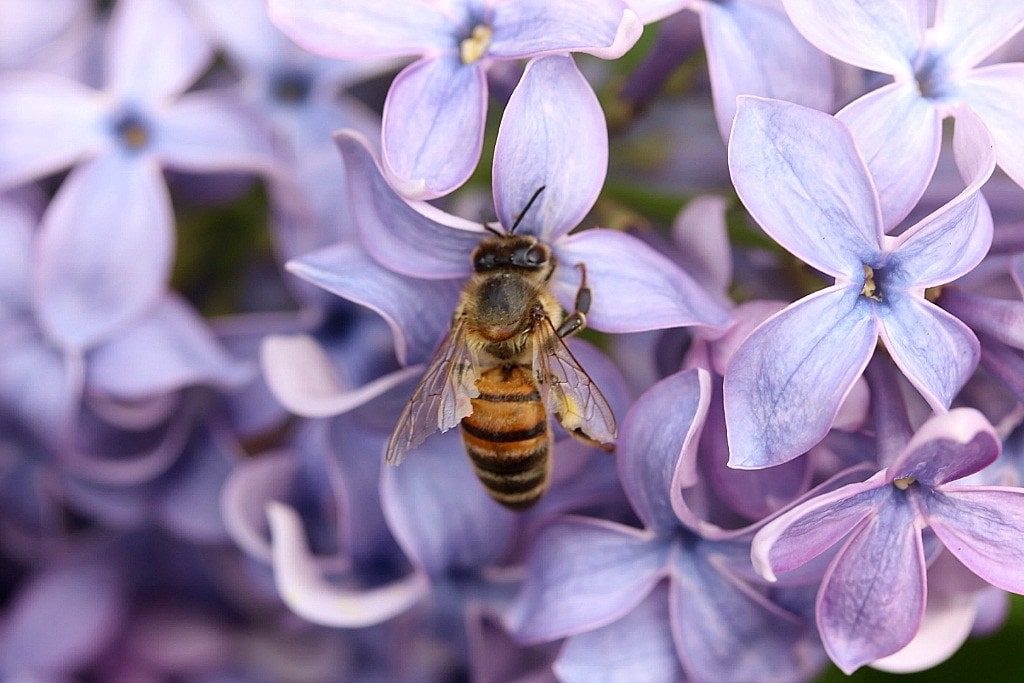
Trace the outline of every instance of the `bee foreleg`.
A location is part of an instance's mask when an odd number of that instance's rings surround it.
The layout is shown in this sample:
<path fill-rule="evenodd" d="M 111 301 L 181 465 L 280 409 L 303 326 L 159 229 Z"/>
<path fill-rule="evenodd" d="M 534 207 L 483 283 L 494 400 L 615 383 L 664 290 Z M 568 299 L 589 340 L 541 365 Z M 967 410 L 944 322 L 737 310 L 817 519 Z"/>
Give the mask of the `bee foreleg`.
<path fill-rule="evenodd" d="M 574 311 L 568 315 L 556 331 L 559 337 L 564 338 L 580 331 L 586 326 L 586 315 L 589 311 L 591 303 L 591 291 L 586 282 L 586 270 L 583 262 L 576 265 L 581 270 L 581 283 L 576 295 Z"/>

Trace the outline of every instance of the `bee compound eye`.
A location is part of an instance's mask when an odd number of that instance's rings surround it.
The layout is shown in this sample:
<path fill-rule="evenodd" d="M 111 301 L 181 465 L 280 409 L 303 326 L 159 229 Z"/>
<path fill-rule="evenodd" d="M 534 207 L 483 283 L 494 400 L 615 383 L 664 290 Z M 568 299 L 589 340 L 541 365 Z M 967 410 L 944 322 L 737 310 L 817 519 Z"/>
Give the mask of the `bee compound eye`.
<path fill-rule="evenodd" d="M 473 266 L 477 270 L 486 270 L 495 267 L 496 263 L 494 254 L 489 252 L 479 252 L 474 258 Z"/>
<path fill-rule="evenodd" d="M 547 257 L 546 250 L 539 245 L 534 245 L 527 250 L 525 254 L 525 262 L 529 265 L 541 265 L 547 261 Z"/>

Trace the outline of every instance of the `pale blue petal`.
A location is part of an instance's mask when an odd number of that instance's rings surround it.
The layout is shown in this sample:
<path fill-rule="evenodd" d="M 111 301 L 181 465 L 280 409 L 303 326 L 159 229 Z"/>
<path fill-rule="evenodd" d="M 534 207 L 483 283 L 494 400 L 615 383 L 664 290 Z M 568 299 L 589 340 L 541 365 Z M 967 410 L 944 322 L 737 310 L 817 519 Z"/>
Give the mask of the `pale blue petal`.
<path fill-rule="evenodd" d="M 66 179 L 44 215 L 37 245 L 36 298 L 40 322 L 54 338 L 70 349 L 84 349 L 104 339 L 155 303 L 166 289 L 174 254 L 174 229 L 170 200 L 161 172 L 151 158 L 112 152 L 79 167 Z"/>
<path fill-rule="evenodd" d="M 393 330 L 396 356 L 402 364 L 421 362 L 431 357 L 438 342 L 449 327 L 463 282 L 459 280 L 419 280 L 401 275 L 383 267 L 375 261 L 356 243 L 340 243 L 289 262 L 287 267 L 290 272 L 337 295 L 371 309 L 381 315 Z"/>
<path fill-rule="evenodd" d="M 94 156 L 107 144 L 108 134 L 105 118 L 109 105 L 103 95 L 76 82 L 50 74 L 22 72 L 9 72 L 0 77 L 0 187 L 12 187 L 66 168 L 84 158 Z"/>
<path fill-rule="evenodd" d="M 507 625 L 517 638 L 526 642 L 546 641 L 610 624 L 626 615 L 638 605 L 667 571 L 669 545 L 653 535 L 611 522 L 579 518 L 566 520 L 545 527 L 536 538 L 528 562 L 523 587 L 507 616 Z"/>
<path fill-rule="evenodd" d="M 906 77 L 912 76 L 912 66 L 918 51 L 924 41 L 927 17 L 927 6 L 923 0 L 872 0 L 868 2 L 850 2 L 846 0 L 782 0 L 787 13 L 797 28 L 811 43 L 840 60 L 869 70 Z"/>
<path fill-rule="evenodd" d="M 991 134 L 995 143 L 998 165 L 1019 185 L 1024 186 L 1024 136 L 1020 133 L 1024 125 L 1024 91 L 1019 85 L 1024 81 L 1024 64 L 1013 63 L 996 65 L 973 70 L 964 78 L 958 88 L 958 92 L 971 109 L 980 117 Z"/>
<path fill-rule="evenodd" d="M 956 287 L 944 288 L 940 301 L 943 308 L 966 324 L 975 332 L 996 340 L 1017 349 L 1024 350 L 1024 301 L 998 298 L 973 294 Z"/>
<path fill-rule="evenodd" d="M 555 242 L 554 251 L 560 265 L 555 277 L 557 288 L 564 305 L 571 305 L 580 282 L 580 273 L 575 264 L 585 264 L 587 283 L 592 292 L 592 305 L 587 317 L 588 325 L 604 332 L 622 333 L 694 325 L 724 328 L 729 322 L 729 313 L 712 299 L 693 279 L 670 260 L 637 238 L 618 231 L 591 228 Z"/>
<path fill-rule="evenodd" d="M 888 481 L 909 476 L 922 483 L 933 487 L 957 480 L 979 471 L 994 461 L 1000 453 L 1000 440 L 988 420 L 974 408 L 955 408 L 946 413 L 941 413 L 932 417 L 918 429 L 902 454 L 889 468 Z"/>
<path fill-rule="evenodd" d="M 745 94 L 784 100 L 823 111 L 831 111 L 833 100 L 833 75 L 829 57 L 810 44 L 799 34 L 781 8 L 752 2 L 735 2 L 729 3 L 703 2 L 694 4 L 694 9 L 700 12 L 716 116 L 723 139 L 728 139 L 736 108 L 736 96 Z"/>
<path fill-rule="evenodd" d="M 947 410 L 953 399 L 976 368 L 980 355 L 979 343 L 973 332 L 959 320 L 923 298 L 894 293 L 889 296 L 885 304 L 874 307 L 879 325 L 879 333 L 893 360 L 936 412 Z"/>
<path fill-rule="evenodd" d="M 734 185 L 746 208 L 770 236 L 803 261 L 828 274 L 840 278 L 853 278 L 861 273 L 863 264 L 876 262 L 883 230 L 877 196 L 871 178 L 847 128 L 831 116 L 795 104 L 744 96 L 738 99 L 738 109 L 729 144 L 729 166 Z"/>
<path fill-rule="evenodd" d="M 495 2 L 491 24 L 494 34 L 488 53 L 496 58 L 519 59 L 560 52 L 579 51 L 607 59 L 617 59 L 634 45 L 642 32 L 642 24 L 636 13 L 622 0 L 580 0 L 570 3 L 554 3 L 547 0 L 519 0 L 515 2 Z"/>
<path fill-rule="evenodd" d="M 445 50 L 457 50 L 457 26 L 428 0 L 410 0 L 400 3 L 360 0 L 341 2 L 334 0 L 269 0 L 268 5 L 271 20 L 290 37 L 309 51 L 324 56 L 345 59 L 373 58 L 419 54 Z"/>
<path fill-rule="evenodd" d="M 516 232 L 537 235 L 542 241 L 551 242 L 573 229 L 591 209 L 604 183 L 608 161 L 608 140 L 604 114 L 592 89 L 569 56 L 552 56 L 530 61 L 503 114 L 495 147 L 493 177 L 495 205 L 500 221 L 507 231 L 522 217 Z M 545 188 L 526 214 L 521 215 L 530 200 L 540 187 Z"/>
<path fill-rule="evenodd" d="M 876 325 L 865 302 L 856 287 L 831 287 L 801 300 L 770 318 L 752 332 L 733 356 L 725 375 L 724 396 L 730 454 L 730 466 L 742 469 L 758 469 L 787 461 L 803 453 L 819 442 L 829 430 L 844 400 L 869 360 L 877 339 Z"/>
<path fill-rule="evenodd" d="M 934 24 L 933 35 L 936 50 L 951 69 L 961 69 L 977 64 L 1024 27 L 1024 5 L 1017 0 L 988 0 L 983 3 L 958 0 L 939 0 Z"/>
<path fill-rule="evenodd" d="M 827 652 L 832 660 L 847 674 L 874 660 L 894 653 L 911 641 L 920 626 L 925 606 L 925 560 L 920 530 L 915 526 L 915 511 L 905 496 L 897 495 L 853 535 L 830 566 L 819 593 L 817 609 L 819 629 Z"/>
<path fill-rule="evenodd" d="M 472 272 L 471 255 L 482 239 L 489 234 L 479 225 L 449 215 L 424 202 L 407 202 L 397 195 L 384 178 L 365 140 L 353 134 L 341 132 L 335 138 L 344 159 L 352 212 L 364 245 L 377 261 L 390 269 L 413 277 L 442 279 L 467 276 Z"/>
<path fill-rule="evenodd" d="M 403 196 L 413 199 L 430 199 L 448 194 L 466 181 L 478 163 L 482 145 L 488 94 L 485 73 L 479 64 L 463 65 L 457 56 L 444 56 L 434 59 L 421 60 L 403 70 L 393 82 L 384 105 L 382 127 L 383 160 L 390 182 Z"/>
<path fill-rule="evenodd" d="M 999 588 L 1018 594 L 1024 593 L 1024 574 L 1020 570 L 1024 557 L 1024 490 L 1017 488 L 989 487 L 950 487 L 925 498 L 924 513 L 930 526 L 949 551 L 980 577 Z"/>
<path fill-rule="evenodd" d="M 685 678 L 670 627 L 668 587 L 660 583 L 637 607 L 621 618 L 605 626 L 569 637 L 552 667 L 559 680 L 568 683 L 672 683 L 677 683 Z"/>
<path fill-rule="evenodd" d="M 199 28 L 179 3 L 172 0 L 121 0 L 115 7 L 108 30 L 104 52 L 105 88 L 119 99 L 144 103 L 158 103 L 182 92 L 197 79 L 213 57 L 213 50 Z"/>
<path fill-rule="evenodd" d="M 909 214 L 923 194 L 934 172 L 938 160 L 942 134 L 941 118 L 935 107 L 920 94 L 915 81 L 901 81 L 880 88 L 852 102 L 837 113 L 836 117 L 848 126 L 858 148 L 866 162 L 878 193 L 885 229 L 894 228 Z"/>

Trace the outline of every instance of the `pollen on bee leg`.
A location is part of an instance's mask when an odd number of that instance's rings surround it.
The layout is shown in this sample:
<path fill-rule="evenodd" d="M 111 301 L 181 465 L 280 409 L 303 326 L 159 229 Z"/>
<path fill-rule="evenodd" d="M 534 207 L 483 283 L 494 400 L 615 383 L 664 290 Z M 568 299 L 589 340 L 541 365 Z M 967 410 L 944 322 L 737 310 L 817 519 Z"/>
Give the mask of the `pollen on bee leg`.
<path fill-rule="evenodd" d="M 481 24 L 477 24 L 472 30 L 470 36 L 462 40 L 460 44 L 460 56 L 463 64 L 472 64 L 481 58 L 486 52 L 489 47 L 493 33 L 493 30 L 488 26 Z"/>
<path fill-rule="evenodd" d="M 905 476 L 895 479 L 892 484 L 897 488 L 901 490 L 906 490 L 917 481 L 913 476 Z"/>

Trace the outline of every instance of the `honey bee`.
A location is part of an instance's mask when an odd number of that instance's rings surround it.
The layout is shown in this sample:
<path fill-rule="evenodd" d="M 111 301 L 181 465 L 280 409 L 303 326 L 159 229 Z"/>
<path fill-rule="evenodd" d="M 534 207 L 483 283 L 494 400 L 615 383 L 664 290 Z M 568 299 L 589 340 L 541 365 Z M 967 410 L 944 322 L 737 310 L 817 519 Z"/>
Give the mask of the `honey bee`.
<path fill-rule="evenodd" d="M 436 431 L 445 431 L 461 423 L 463 441 L 477 476 L 490 496 L 505 507 L 522 510 L 535 504 L 550 485 L 552 430 L 547 415 L 550 411 L 570 435 L 609 451 L 616 436 L 615 418 L 605 398 L 562 340 L 584 328 L 591 297 L 584 264 L 578 264 L 582 276 L 573 311 L 567 316 L 549 287 L 557 265 L 549 247 L 530 235 L 515 235 L 515 230 L 544 187 L 537 190 L 506 234 L 484 224 L 495 235 L 482 241 L 472 254 L 473 274 L 463 290 L 448 333 L 402 413 L 387 446 L 386 462 L 397 466 L 408 452 Z"/>

